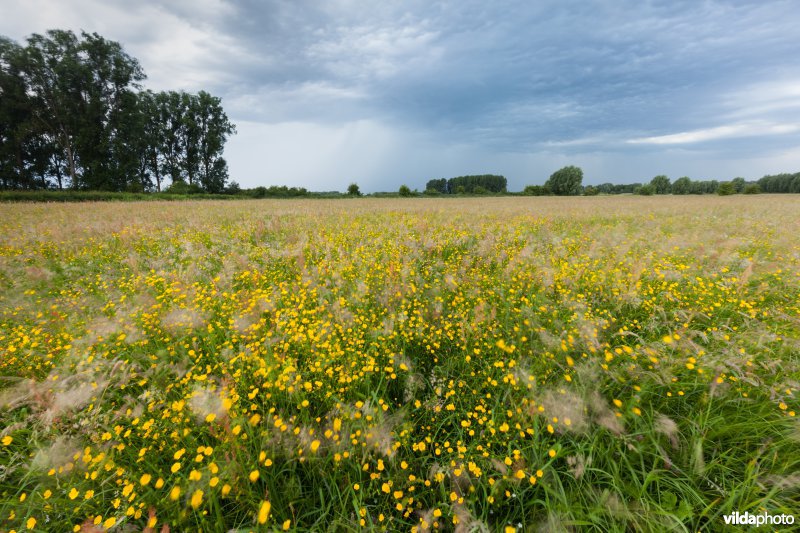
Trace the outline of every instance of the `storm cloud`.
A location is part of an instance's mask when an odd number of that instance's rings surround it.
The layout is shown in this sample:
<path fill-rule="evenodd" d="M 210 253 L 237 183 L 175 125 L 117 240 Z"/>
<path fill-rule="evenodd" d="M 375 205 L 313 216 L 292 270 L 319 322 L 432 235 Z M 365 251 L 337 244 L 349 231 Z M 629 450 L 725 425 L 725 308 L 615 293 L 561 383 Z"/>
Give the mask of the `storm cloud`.
<path fill-rule="evenodd" d="M 119 42 L 140 61 L 148 76 L 144 86 L 154 89 L 206 90 L 218 96 L 240 132 L 229 141 L 226 151 L 232 178 L 244 186 L 283 184 L 318 190 L 342 190 L 354 180 L 366 191 L 395 190 L 402 184 L 422 189 L 427 179 L 465 174 L 496 173 L 507 175 L 512 191 L 543 180 L 566 163 L 584 167 L 586 183 L 646 181 L 656 174 L 725 180 L 739 175 L 752 180 L 768 173 L 800 170 L 800 42 L 794 36 L 800 24 L 800 7 L 794 1 L 659 1 L 421 2 L 198 0 L 124 2 L 101 0 L 7 0 L 0 3 L 0 33 L 20 41 L 32 33 L 58 28 L 95 32 Z"/>

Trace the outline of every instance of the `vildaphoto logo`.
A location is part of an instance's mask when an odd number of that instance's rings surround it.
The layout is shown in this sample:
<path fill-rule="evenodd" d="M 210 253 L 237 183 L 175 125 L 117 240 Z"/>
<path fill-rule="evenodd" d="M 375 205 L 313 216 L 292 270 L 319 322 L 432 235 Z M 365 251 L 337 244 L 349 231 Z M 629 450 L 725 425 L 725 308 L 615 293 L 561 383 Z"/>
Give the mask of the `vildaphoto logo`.
<path fill-rule="evenodd" d="M 758 527 L 765 525 L 793 525 L 795 522 L 795 516 L 783 514 L 777 515 L 771 515 L 765 512 L 760 514 L 752 514 L 748 512 L 743 513 L 735 512 L 722 516 L 726 525 L 748 525 Z"/>

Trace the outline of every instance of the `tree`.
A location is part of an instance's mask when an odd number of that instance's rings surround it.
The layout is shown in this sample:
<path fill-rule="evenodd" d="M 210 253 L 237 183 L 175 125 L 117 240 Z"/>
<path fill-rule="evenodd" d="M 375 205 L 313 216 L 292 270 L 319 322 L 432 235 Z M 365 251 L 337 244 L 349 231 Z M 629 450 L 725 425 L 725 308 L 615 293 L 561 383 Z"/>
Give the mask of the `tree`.
<path fill-rule="evenodd" d="M 347 191 L 348 195 L 353 196 L 361 196 L 361 193 L 359 187 L 356 183 L 351 183 L 348 187 Z"/>
<path fill-rule="evenodd" d="M 195 95 L 182 92 L 139 92 L 139 83 L 145 76 L 137 61 L 125 53 L 120 45 L 98 35 L 51 29 L 43 35 L 33 34 L 23 47 L 0 35 L 0 188 L 47 188 L 53 186 L 101 190 L 134 191 L 161 190 L 164 176 L 171 177 L 173 183 L 183 181 L 211 192 L 223 192 L 228 176 L 227 164 L 222 157 L 223 144 L 236 129 L 222 110 L 220 100 L 203 91 Z"/>
<path fill-rule="evenodd" d="M 24 53 L 23 77 L 28 94 L 33 102 L 33 118 L 38 130 L 60 151 L 73 187 L 100 189 L 118 189 L 129 176 L 119 174 L 119 169 L 110 164 L 115 143 L 124 134 L 118 127 L 127 120 L 121 117 L 129 113 L 130 93 L 145 76 L 137 61 L 126 54 L 118 43 L 106 40 L 97 34 L 82 33 L 79 39 L 72 31 L 50 30 L 44 35 L 34 34 L 28 38 Z"/>
<path fill-rule="evenodd" d="M 435 191 L 442 194 L 445 194 L 452 191 L 448 191 L 447 187 L 448 181 L 444 178 L 439 179 L 432 179 L 427 182 L 426 187 L 426 191 Z"/>
<path fill-rule="evenodd" d="M 735 187 L 732 182 L 724 182 L 720 183 L 717 189 L 717 194 L 721 196 L 732 195 L 736 193 Z"/>
<path fill-rule="evenodd" d="M 583 172 L 579 167 L 573 166 L 567 166 L 553 173 L 545 184 L 555 195 L 564 196 L 571 196 L 580 194 L 583 176 Z"/>
<path fill-rule="evenodd" d="M 412 193 L 409 187 L 405 185 L 401 185 L 398 191 L 398 194 L 402 197 L 408 197 L 412 196 Z"/>
<path fill-rule="evenodd" d="M 672 194 L 679 195 L 683 195 L 690 194 L 692 189 L 692 180 L 688 177 L 685 176 L 678 179 L 672 184 L 671 189 Z"/>
<path fill-rule="evenodd" d="M 637 189 L 636 194 L 647 196 L 653 195 L 655 193 L 655 189 L 652 185 L 648 184 L 644 185 L 643 185 Z"/>
<path fill-rule="evenodd" d="M 650 185 L 653 189 L 653 194 L 669 194 L 670 190 L 670 180 L 667 176 L 663 175 L 658 175 L 651 180 Z"/>
<path fill-rule="evenodd" d="M 235 127 L 229 120 L 222 107 L 220 98 L 212 96 L 204 91 L 200 91 L 192 101 L 194 125 L 198 142 L 199 180 L 204 189 L 209 192 L 220 192 L 224 189 L 228 174 L 226 161 L 221 156 L 227 138 L 236 131 Z"/>
<path fill-rule="evenodd" d="M 746 180 L 742 177 L 737 177 L 732 180 L 733 187 L 734 186 L 735 193 L 742 193 L 746 185 Z"/>
<path fill-rule="evenodd" d="M 538 185 L 528 185 L 523 190 L 522 194 L 528 196 L 540 196 L 549 195 L 550 193 L 544 186 Z"/>

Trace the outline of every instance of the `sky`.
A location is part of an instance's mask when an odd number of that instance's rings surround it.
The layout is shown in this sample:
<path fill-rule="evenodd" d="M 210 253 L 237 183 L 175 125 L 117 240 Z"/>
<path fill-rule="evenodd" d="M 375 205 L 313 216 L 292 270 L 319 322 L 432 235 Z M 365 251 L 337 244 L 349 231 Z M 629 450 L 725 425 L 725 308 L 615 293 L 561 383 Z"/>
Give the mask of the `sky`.
<path fill-rule="evenodd" d="M 237 131 L 224 148 L 232 179 L 244 187 L 287 185 L 321 191 L 344 190 L 354 181 L 366 192 L 397 190 L 401 183 L 422 190 L 429 179 L 487 173 L 506 175 L 510 191 L 544 182 L 556 169 L 575 164 L 584 170 L 584 184 L 646 182 L 656 175 L 726 180 L 739 176 L 754 180 L 766 174 L 800 171 L 800 1 L 632 0 L 443 1 L 271 0 L 0 0 L 0 33 L 21 43 L 31 34 L 55 28 L 94 32 L 122 44 L 127 53 L 138 59 L 148 77 L 143 87 L 155 90 L 207 91 L 218 97 Z"/>

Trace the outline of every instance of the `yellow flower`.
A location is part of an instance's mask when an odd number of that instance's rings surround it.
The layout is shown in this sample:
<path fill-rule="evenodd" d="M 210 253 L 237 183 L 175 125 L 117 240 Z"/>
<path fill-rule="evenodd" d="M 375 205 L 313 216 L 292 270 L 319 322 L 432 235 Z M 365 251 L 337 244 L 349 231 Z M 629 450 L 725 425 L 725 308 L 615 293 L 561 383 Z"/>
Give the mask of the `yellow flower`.
<path fill-rule="evenodd" d="M 37 521 L 34 517 L 30 517 L 26 522 L 26 528 L 29 529 L 33 529 L 36 525 Z"/>
<path fill-rule="evenodd" d="M 554 449 L 550 449 L 548 452 L 549 456 L 552 458 L 556 456 L 556 451 Z"/>
<path fill-rule="evenodd" d="M 172 488 L 172 489 L 169 496 L 172 501 L 177 501 L 180 496 L 181 492 L 181 488 L 178 486 L 176 486 Z"/>
<path fill-rule="evenodd" d="M 320 441 L 319 440 L 315 440 L 311 442 L 310 447 L 311 451 L 315 453 L 318 449 L 320 445 Z"/>
<path fill-rule="evenodd" d="M 150 474 L 145 474 L 141 476 L 140 480 L 140 484 L 143 486 L 148 485 L 152 478 Z"/>
<path fill-rule="evenodd" d="M 204 493 L 203 491 L 198 489 L 192 495 L 191 500 L 191 504 L 192 508 L 196 509 L 201 505 L 203 498 Z"/>
<path fill-rule="evenodd" d="M 216 418 L 216 414 L 214 413 L 210 413 L 205 417 L 205 421 L 209 423 L 213 422 Z"/>
<path fill-rule="evenodd" d="M 292 520 L 288 519 L 283 522 L 282 529 L 285 531 L 289 530 L 291 526 L 291 521 Z"/>
<path fill-rule="evenodd" d="M 231 490 L 231 486 L 228 484 L 224 484 L 221 490 L 221 493 L 223 497 L 227 496 L 230 492 Z"/>
<path fill-rule="evenodd" d="M 109 529 L 113 527 L 116 523 L 116 518 L 114 517 L 110 517 L 104 521 L 103 524 L 104 528 Z"/>
<path fill-rule="evenodd" d="M 4 446 L 8 446 L 9 445 L 13 442 L 13 438 L 9 435 L 5 436 L 4 436 L 1 441 Z"/>
<path fill-rule="evenodd" d="M 268 501 L 263 501 L 259 507 L 258 516 L 258 524 L 265 524 L 268 520 L 271 508 L 271 503 Z"/>
<path fill-rule="evenodd" d="M 72 500 L 74 500 L 79 494 L 79 493 L 77 489 L 73 487 L 70 491 L 68 495 L 68 497 Z"/>
<path fill-rule="evenodd" d="M 249 478 L 251 482 L 255 482 L 259 479 L 260 475 L 259 471 L 258 470 L 254 470 L 249 474 Z"/>

